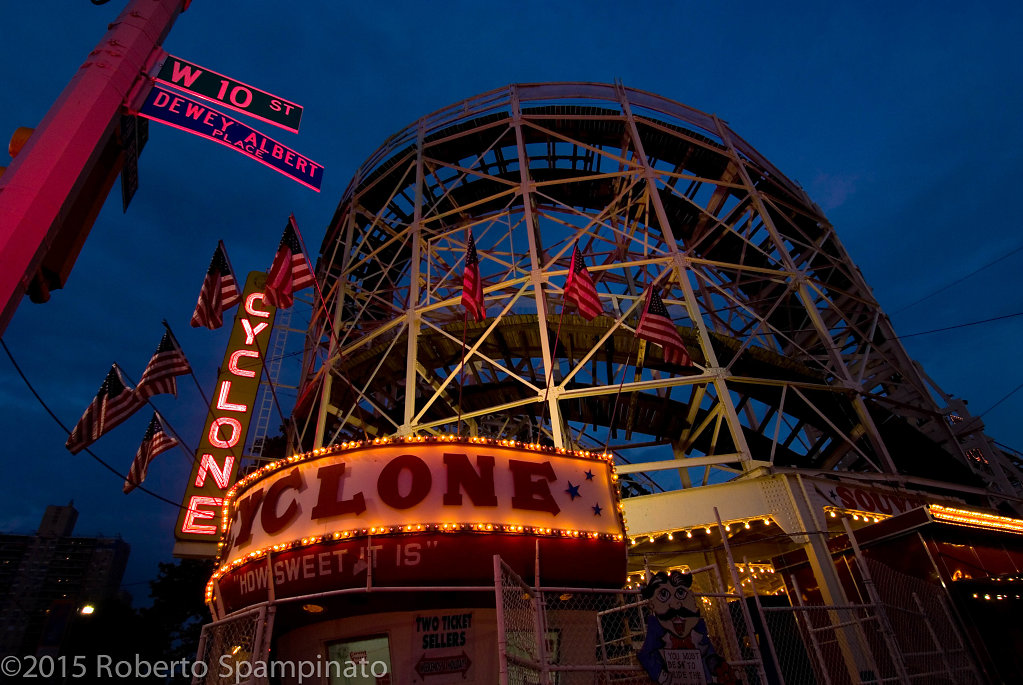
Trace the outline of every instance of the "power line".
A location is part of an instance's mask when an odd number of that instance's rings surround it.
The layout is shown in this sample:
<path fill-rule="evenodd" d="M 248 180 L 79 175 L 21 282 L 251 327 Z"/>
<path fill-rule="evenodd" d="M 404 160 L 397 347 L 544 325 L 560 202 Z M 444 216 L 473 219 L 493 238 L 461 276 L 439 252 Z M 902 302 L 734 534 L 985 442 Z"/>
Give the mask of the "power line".
<path fill-rule="evenodd" d="M 1023 245 L 1021 245 L 1007 253 L 950 283 L 894 311 L 892 314 L 898 314 L 949 289 L 982 271 L 994 265 L 1023 250 Z"/>
<path fill-rule="evenodd" d="M 968 327 L 1016 317 L 1023 316 L 1023 312 L 1019 312 L 1011 314 L 1004 315 L 987 319 L 959 324 L 931 330 L 902 335 L 894 336 L 898 339 L 902 339 L 962 328 Z"/>
<path fill-rule="evenodd" d="M 1017 392 L 1023 388 L 1023 383 L 1021 383 L 1011 391 L 996 402 L 990 407 L 986 410 L 978 415 L 978 418 L 981 418 L 988 413 L 994 409 Z"/>
<path fill-rule="evenodd" d="M 1011 451 L 1017 455 L 1023 455 L 1023 450 L 1018 449 L 1001 442 L 992 439 L 992 442 L 997 445 L 1001 448 L 1006 449 Z"/>
<path fill-rule="evenodd" d="M 69 436 L 71 432 L 66 426 L 54 413 L 34 388 L 18 364 L 4 341 L 0 337 L 0 343 L 15 369 L 27 387 L 44 409 Z M 126 479 L 126 475 L 122 474 L 116 469 L 100 458 L 88 448 L 85 448 L 85 452 L 101 465 L 121 480 Z M 138 484 L 135 488 L 159 500 L 172 506 L 177 509 L 186 509 L 180 504 L 170 500 Z"/>

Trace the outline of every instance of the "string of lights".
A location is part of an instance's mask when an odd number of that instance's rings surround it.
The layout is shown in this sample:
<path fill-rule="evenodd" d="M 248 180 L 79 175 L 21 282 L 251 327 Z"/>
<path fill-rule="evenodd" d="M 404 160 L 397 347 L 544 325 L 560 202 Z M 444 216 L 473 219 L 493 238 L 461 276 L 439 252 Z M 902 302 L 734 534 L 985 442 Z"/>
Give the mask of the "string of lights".
<path fill-rule="evenodd" d="M 718 526 L 716 522 L 685 528 L 679 528 L 651 533 L 644 533 L 641 537 L 630 537 L 630 545 L 634 547 L 641 544 L 657 542 L 658 537 L 666 541 L 673 541 L 676 535 L 690 539 L 694 537 L 694 533 L 698 535 L 702 534 L 711 535 Z M 757 521 L 762 521 L 763 526 L 770 526 L 774 524 L 769 517 L 758 516 L 750 518 L 736 519 L 723 522 L 721 526 L 726 534 L 731 533 L 733 528 L 750 530 Z"/>

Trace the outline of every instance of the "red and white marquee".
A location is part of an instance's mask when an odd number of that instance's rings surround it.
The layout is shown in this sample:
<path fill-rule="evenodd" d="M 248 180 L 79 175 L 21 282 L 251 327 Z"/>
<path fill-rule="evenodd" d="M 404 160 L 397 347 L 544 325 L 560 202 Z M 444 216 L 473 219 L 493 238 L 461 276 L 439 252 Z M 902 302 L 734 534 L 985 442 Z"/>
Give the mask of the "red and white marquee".
<path fill-rule="evenodd" d="M 252 473 L 229 490 L 223 512 L 225 533 L 220 556 L 222 565 L 208 587 L 208 600 L 218 587 L 218 598 L 230 610 L 267 599 L 269 586 L 278 597 L 366 585 L 370 573 L 374 585 L 443 585 L 492 582 L 492 555 L 497 554 L 530 574 L 538 548 L 543 581 L 621 585 L 625 571 L 624 527 L 612 461 L 602 455 L 519 444 L 508 440 L 413 436 L 343 444 L 282 460 Z"/>

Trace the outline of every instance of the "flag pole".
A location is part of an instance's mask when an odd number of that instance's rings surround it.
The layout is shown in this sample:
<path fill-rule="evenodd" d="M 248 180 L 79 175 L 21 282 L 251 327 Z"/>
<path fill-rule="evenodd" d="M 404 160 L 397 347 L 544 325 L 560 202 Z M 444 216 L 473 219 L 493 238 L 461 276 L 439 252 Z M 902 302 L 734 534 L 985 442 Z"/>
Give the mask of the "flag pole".
<path fill-rule="evenodd" d="M 615 401 L 609 422 L 603 452 L 606 455 L 608 448 L 612 431 L 615 429 L 615 422 L 621 394 L 624 383 L 625 374 L 632 360 L 633 355 L 637 349 L 636 339 L 634 338 L 634 344 L 625 365 L 622 367 L 621 380 L 615 397 Z"/>
<path fill-rule="evenodd" d="M 324 296 L 314 270 L 313 286 L 316 292 L 318 303 L 314 305 L 322 310 L 325 324 L 331 344 L 337 351 L 339 363 L 341 367 L 341 378 L 353 391 L 356 409 L 358 413 L 364 438 L 368 442 L 369 438 L 366 428 L 367 423 L 361 406 L 357 397 L 362 394 L 348 378 L 343 357 L 340 351 L 340 343 L 333 326 Z M 309 252 L 307 248 L 301 231 L 293 214 L 289 214 L 289 222 L 293 227 L 298 238 L 303 252 L 307 260 L 309 259 Z M 325 363 L 329 363 L 329 353 Z"/>
<path fill-rule="evenodd" d="M 181 449 L 185 450 L 191 460 L 194 462 L 196 461 L 195 454 L 196 451 L 187 446 L 181 437 L 173 428 L 165 417 L 154 407 L 154 413 L 157 417 L 159 422 L 164 426 L 170 428 L 174 436 L 178 440 L 178 445 Z"/>
<path fill-rule="evenodd" d="M 181 438 L 166 419 L 154 406 L 153 408 L 154 418 L 162 427 L 169 428 L 175 439 L 176 446 L 186 451 L 192 461 L 195 462 L 194 449 L 190 455 L 188 449 Z M 134 458 L 128 472 L 125 477 L 125 481 L 132 483 L 132 489 L 139 488 L 144 478 L 138 482 L 131 481 L 132 471 L 135 465 Z M 148 428 L 144 436 L 141 445 L 144 446 L 149 435 Z M 150 420 L 150 426 L 151 428 L 153 419 Z M 150 463 L 154 457 L 150 457 Z M 130 494 L 130 491 L 123 494 Z M 151 402 L 148 403 L 152 406 Z"/>
<path fill-rule="evenodd" d="M 189 459 L 194 463 L 198 461 L 195 454 L 196 450 L 192 449 L 170 423 L 160 414 L 164 426 L 170 430 L 170 431 L 178 441 L 179 445 L 189 453 Z M 151 397 L 146 397 L 146 403 L 155 413 L 159 414 L 157 407 L 152 401 Z M 137 388 L 137 385 L 134 380 L 118 367 L 120 371 L 131 384 Z"/>
<path fill-rule="evenodd" d="M 315 268 L 313 271 L 313 286 L 316 292 L 318 302 L 317 307 L 323 311 L 324 321 L 329 322 L 329 311 L 318 280 L 315 276 Z M 300 243 L 303 253 L 307 260 L 309 259 L 309 252 L 304 241 L 304 238 L 297 224 L 297 221 L 293 214 L 289 214 L 289 220 L 290 224 L 294 229 Z M 339 347 L 339 343 L 332 325 L 327 325 L 328 336 L 335 347 Z"/>
<path fill-rule="evenodd" d="M 578 248 L 577 242 L 573 247 L 573 255 L 570 264 L 569 276 L 563 291 L 563 300 L 554 345 L 551 351 L 551 366 L 546 380 L 544 396 L 542 402 L 540 421 L 538 428 L 538 432 L 542 430 L 542 425 L 546 417 L 547 401 L 550 386 L 553 376 L 555 361 L 555 357 L 560 339 L 560 331 L 562 326 L 563 318 L 566 306 L 566 294 L 574 274 L 575 252 Z"/>
<path fill-rule="evenodd" d="M 189 366 L 189 375 L 192 377 L 196 387 L 207 409 L 206 419 L 210 418 L 213 413 L 213 406 L 207 398 L 190 363 Z M 167 321 L 163 320 L 164 325 L 179 349 L 182 349 L 169 325 Z M 229 454 L 240 464 L 241 459 L 241 455 L 235 453 L 236 445 L 228 448 Z M 194 464 L 196 460 L 195 452 L 193 452 L 192 460 Z M 171 426 L 172 432 L 180 438 Z M 184 446 L 184 440 L 180 443 Z"/>
<path fill-rule="evenodd" d="M 230 272 L 235 279 L 237 285 L 237 278 L 236 273 L 231 263 L 227 252 L 226 247 L 222 239 L 218 239 L 218 248 L 223 256 Z"/>
<path fill-rule="evenodd" d="M 206 406 L 210 406 L 210 402 L 206 396 L 190 363 L 189 365 L 190 370 L 189 374 L 193 379 L 198 391 Z M 177 348 L 182 349 L 176 337 L 173 333 L 166 319 L 164 319 L 163 324 L 166 328 L 174 342 L 179 347 Z"/>
<path fill-rule="evenodd" d="M 463 328 L 461 344 L 461 358 L 459 370 L 459 389 L 457 405 L 458 417 L 456 425 L 456 435 L 461 437 L 462 394 L 462 390 L 464 382 L 466 337 L 467 329 L 468 310 L 463 312 Z"/>
<path fill-rule="evenodd" d="M 546 380 L 544 396 L 542 402 L 539 431 L 542 429 L 542 425 L 546 417 L 547 401 L 549 390 L 553 377 L 555 362 L 555 357 L 560 338 L 560 334 L 565 308 L 564 301 L 559 317 L 558 326 L 556 332 L 556 336 L 554 345 L 551 351 L 551 366 Z"/>

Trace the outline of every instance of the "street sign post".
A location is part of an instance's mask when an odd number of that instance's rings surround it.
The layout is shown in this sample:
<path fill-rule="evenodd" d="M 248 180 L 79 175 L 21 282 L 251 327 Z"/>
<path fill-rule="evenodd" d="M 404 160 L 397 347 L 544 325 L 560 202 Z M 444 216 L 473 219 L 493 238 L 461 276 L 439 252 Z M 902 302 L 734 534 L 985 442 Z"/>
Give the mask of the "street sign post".
<path fill-rule="evenodd" d="M 121 115 L 120 138 L 122 147 L 124 151 L 124 162 L 121 172 L 122 206 L 125 213 L 138 187 L 138 158 L 148 138 L 148 119 L 131 115 Z"/>
<path fill-rule="evenodd" d="M 155 84 L 140 110 L 139 115 L 192 133 L 229 147 L 269 167 L 318 192 L 322 183 L 323 166 L 219 111 Z"/>
<path fill-rule="evenodd" d="M 297 133 L 303 110 L 301 106 L 269 93 L 168 54 L 156 76 L 157 80 L 171 86 L 288 130 Z"/>
<path fill-rule="evenodd" d="M 124 97 L 141 81 L 152 65 L 150 59 L 188 3 L 181 0 L 131 0 L 60 94 L 21 151 L 0 179 L 0 331 L 1 335 L 31 283 L 39 301 L 45 301 L 50 290 L 63 287 L 120 169 L 123 155 L 116 133 Z"/>

